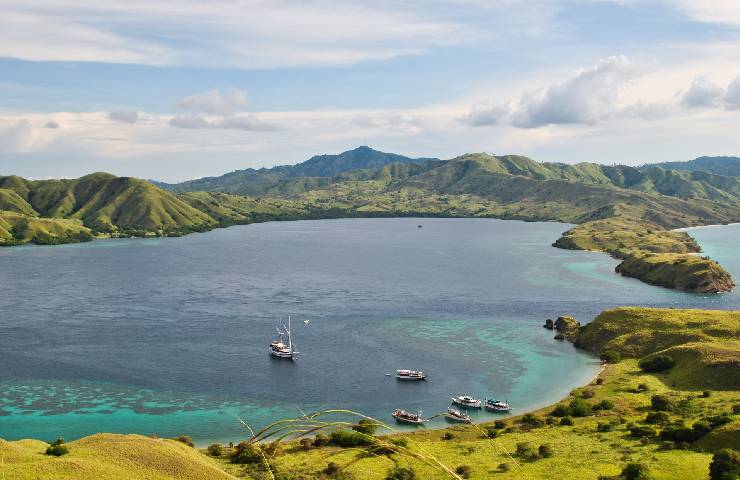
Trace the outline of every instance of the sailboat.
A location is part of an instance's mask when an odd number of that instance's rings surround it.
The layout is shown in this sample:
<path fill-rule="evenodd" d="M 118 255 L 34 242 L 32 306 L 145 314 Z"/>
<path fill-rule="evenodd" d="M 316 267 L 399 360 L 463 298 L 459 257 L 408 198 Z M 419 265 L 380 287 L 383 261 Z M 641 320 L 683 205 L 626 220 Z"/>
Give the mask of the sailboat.
<path fill-rule="evenodd" d="M 287 327 L 280 321 L 276 327 L 277 333 L 276 339 L 271 342 L 269 348 L 270 354 L 279 358 L 286 358 L 293 359 L 299 352 L 295 351 L 292 343 L 291 326 L 291 317 L 288 315 L 288 323 Z M 285 342 L 285 338 L 287 335 L 287 345 Z"/>

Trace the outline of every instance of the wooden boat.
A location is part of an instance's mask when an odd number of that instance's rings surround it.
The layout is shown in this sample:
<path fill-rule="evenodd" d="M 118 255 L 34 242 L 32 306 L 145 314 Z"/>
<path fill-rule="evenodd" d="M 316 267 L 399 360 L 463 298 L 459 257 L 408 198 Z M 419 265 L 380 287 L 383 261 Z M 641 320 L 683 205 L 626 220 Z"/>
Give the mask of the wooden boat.
<path fill-rule="evenodd" d="M 482 406 L 482 402 L 479 400 L 469 396 L 465 395 L 454 397 L 451 398 L 453 404 L 459 405 L 464 408 L 473 408 L 480 409 Z"/>
<path fill-rule="evenodd" d="M 467 423 L 472 423 L 470 418 L 468 414 L 458 410 L 452 408 L 448 408 L 447 412 L 445 415 L 445 419 L 452 422 Z"/>
<path fill-rule="evenodd" d="M 417 414 L 411 413 L 400 409 L 396 409 L 392 414 L 396 421 L 400 423 L 412 424 L 417 425 L 423 424 L 425 421 L 422 416 L 421 411 Z"/>
<path fill-rule="evenodd" d="M 484 408 L 489 411 L 496 413 L 507 413 L 511 411 L 511 406 L 505 401 L 496 400 L 492 399 L 486 399 L 484 403 Z"/>
<path fill-rule="evenodd" d="M 396 371 L 396 378 L 399 380 L 426 380 L 427 376 L 423 371 L 410 370 L 404 369 L 400 369 Z"/>
<path fill-rule="evenodd" d="M 281 321 L 276 327 L 277 331 L 276 339 L 270 343 L 269 351 L 271 355 L 280 358 L 294 359 L 299 352 L 295 351 L 292 341 L 291 326 L 291 318 L 289 315 L 288 320 L 288 324 L 287 328 Z M 285 342 L 285 338 L 287 335 L 287 345 Z"/>

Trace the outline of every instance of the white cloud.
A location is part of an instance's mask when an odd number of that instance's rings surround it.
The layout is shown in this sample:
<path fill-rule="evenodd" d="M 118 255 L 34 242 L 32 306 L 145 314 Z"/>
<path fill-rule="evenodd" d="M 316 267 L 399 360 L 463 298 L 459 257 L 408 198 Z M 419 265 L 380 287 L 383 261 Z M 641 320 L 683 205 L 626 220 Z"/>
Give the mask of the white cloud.
<path fill-rule="evenodd" d="M 169 124 L 176 128 L 189 129 L 203 129 L 214 128 L 208 120 L 201 116 L 191 115 L 185 116 L 176 116 L 170 119 Z"/>
<path fill-rule="evenodd" d="M 729 84 L 723 100 L 725 107 L 729 110 L 740 110 L 740 75 Z"/>
<path fill-rule="evenodd" d="M 176 116 L 170 119 L 169 124 L 174 127 L 185 129 L 221 129 L 230 130 L 259 131 L 263 132 L 281 130 L 285 128 L 278 124 L 263 121 L 253 114 L 241 114 L 221 117 L 214 117 L 210 118 L 200 115 L 196 115 Z"/>
<path fill-rule="evenodd" d="M 56 129 L 60 127 L 59 123 L 55 122 L 57 121 L 49 120 L 45 125 L 46 128 L 52 129 Z"/>
<path fill-rule="evenodd" d="M 724 89 L 712 81 L 709 75 L 705 74 L 694 79 L 689 89 L 682 93 L 681 98 L 681 103 L 685 106 L 691 108 L 709 108 L 718 106 L 724 94 Z"/>
<path fill-rule="evenodd" d="M 0 18 L 0 56 L 39 61 L 88 61 L 158 65 L 198 65 L 256 68 L 314 65 L 339 65 L 424 53 L 438 46 L 471 41 L 479 36 L 472 29 L 449 20 L 429 18 L 413 4 L 334 0 L 317 0 L 310 2 L 294 2 L 286 0 L 180 0 L 176 8 L 167 0 L 100 0 L 93 2 L 82 0 L 9 0 L 3 3 L 3 14 Z"/>
<path fill-rule="evenodd" d="M 694 20 L 702 22 L 733 25 L 740 26 L 740 3 L 736 0 L 667 0 L 668 3 L 672 4 L 681 10 Z"/>
<path fill-rule="evenodd" d="M 108 116 L 109 119 L 115 122 L 126 123 L 131 124 L 135 123 L 139 120 L 139 116 L 138 112 L 129 110 L 117 110 L 109 113 Z"/>
<path fill-rule="evenodd" d="M 242 111 L 247 107 L 248 101 L 246 91 L 235 89 L 227 93 L 222 93 L 217 88 L 204 93 L 191 95 L 185 98 L 178 103 L 178 107 L 197 113 L 203 113 L 217 115 L 229 115 L 238 111 Z"/>
<path fill-rule="evenodd" d="M 593 125 L 604 119 L 618 114 L 622 108 L 619 104 L 620 89 L 635 75 L 635 68 L 625 56 L 613 56 L 602 60 L 592 67 L 579 70 L 576 74 L 565 80 L 535 91 L 524 92 L 517 104 L 486 102 L 474 105 L 468 115 L 462 119 L 466 123 L 476 126 L 502 124 L 508 124 L 523 128 L 534 128 L 547 125 L 564 124 L 574 124 Z"/>

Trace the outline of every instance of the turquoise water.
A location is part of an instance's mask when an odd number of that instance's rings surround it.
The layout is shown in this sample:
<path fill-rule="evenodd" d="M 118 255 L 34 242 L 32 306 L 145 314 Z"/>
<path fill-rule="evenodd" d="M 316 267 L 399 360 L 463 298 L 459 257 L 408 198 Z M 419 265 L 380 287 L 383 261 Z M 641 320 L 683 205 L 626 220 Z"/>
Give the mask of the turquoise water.
<path fill-rule="evenodd" d="M 328 408 L 349 408 L 389 421 L 392 409 L 422 410 L 428 416 L 445 410 L 449 396 L 460 393 L 507 398 L 519 412 L 554 402 L 596 373 L 598 361 L 560 341 L 540 326 L 545 318 L 569 313 L 586 322 L 605 308 L 628 304 L 714 308 L 739 308 L 738 291 L 720 295 L 695 295 L 649 286 L 613 273 L 617 261 L 605 255 L 556 249 L 549 246 L 568 225 L 475 219 L 355 219 L 249 225 L 178 238 L 108 240 L 76 245 L 0 249 L 0 366 L 0 438 L 75 438 L 100 431 L 169 435 L 191 434 L 199 444 L 245 438 L 238 417 L 258 427 L 277 419 Z M 706 252 L 740 278 L 740 225 L 692 230 Z M 266 351 L 278 315 L 298 318 L 294 331 L 301 359 L 294 363 L 270 359 Z M 421 368 L 431 375 L 426 383 L 402 384 L 384 375 L 398 368 Z M 492 414 L 478 413 L 478 419 L 495 418 Z"/>

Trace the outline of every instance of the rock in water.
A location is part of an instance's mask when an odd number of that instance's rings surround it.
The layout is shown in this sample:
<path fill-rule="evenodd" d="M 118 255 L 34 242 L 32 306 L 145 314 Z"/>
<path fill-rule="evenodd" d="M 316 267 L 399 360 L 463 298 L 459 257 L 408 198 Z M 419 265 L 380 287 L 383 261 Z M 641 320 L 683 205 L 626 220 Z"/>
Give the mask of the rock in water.
<path fill-rule="evenodd" d="M 554 326 L 553 320 L 548 318 L 548 320 L 547 318 L 543 327 L 551 330 L 555 327 Z"/>

